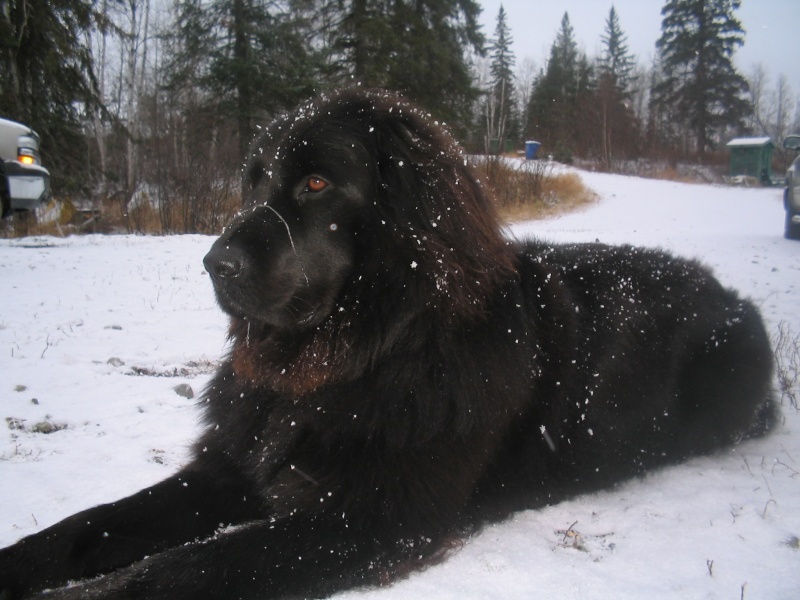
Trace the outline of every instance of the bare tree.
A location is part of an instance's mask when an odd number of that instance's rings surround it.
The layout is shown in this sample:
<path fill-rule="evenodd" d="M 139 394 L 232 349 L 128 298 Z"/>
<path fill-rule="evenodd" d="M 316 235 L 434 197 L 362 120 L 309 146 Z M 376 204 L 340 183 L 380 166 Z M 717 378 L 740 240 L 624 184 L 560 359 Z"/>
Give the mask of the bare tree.
<path fill-rule="evenodd" d="M 748 82 L 750 90 L 750 98 L 753 109 L 752 113 L 748 119 L 748 128 L 755 134 L 768 135 L 770 117 L 767 113 L 769 107 L 767 97 L 767 90 L 769 83 L 769 73 L 762 63 L 756 63 L 752 68 L 748 78 Z"/>
<path fill-rule="evenodd" d="M 750 87 L 750 101 L 753 107 L 753 112 L 748 122 L 749 128 L 754 134 L 772 137 L 779 157 L 786 165 L 788 157 L 782 146 L 783 138 L 795 129 L 797 121 L 796 111 L 798 104 L 787 78 L 784 74 L 779 74 L 774 87 L 770 89 L 771 79 L 767 70 L 762 64 L 758 63 L 753 66 L 748 78 L 748 83 Z"/>
<path fill-rule="evenodd" d="M 525 57 L 515 73 L 515 78 L 518 84 L 515 88 L 517 104 L 521 111 L 520 118 L 520 123 L 524 124 L 528 122 L 528 108 L 533 85 L 539 70 L 538 64 L 531 58 Z"/>
<path fill-rule="evenodd" d="M 642 65 L 637 63 L 633 70 L 630 92 L 631 99 L 630 101 L 632 110 L 637 122 L 641 124 L 647 122 L 648 114 L 649 95 L 650 91 L 649 86 L 649 76 L 647 68 Z"/>
<path fill-rule="evenodd" d="M 792 118 L 792 109 L 796 102 L 787 78 L 782 72 L 778 78 L 775 89 L 772 95 L 772 102 L 774 106 L 774 123 L 771 132 L 776 145 L 778 154 L 784 163 L 788 163 L 787 158 L 787 152 L 783 147 L 782 142 L 783 138 L 791 132 Z"/>
<path fill-rule="evenodd" d="M 794 116 L 792 121 L 792 125 L 790 129 L 792 133 L 800 134 L 800 96 L 796 100 L 794 111 Z"/>
<path fill-rule="evenodd" d="M 92 123 L 99 164 L 99 181 L 101 197 L 106 195 L 108 191 L 108 185 L 107 181 L 108 169 L 106 131 L 103 115 L 106 105 L 106 84 L 108 40 L 112 28 L 109 13 L 108 0 L 102 0 L 99 11 L 98 28 L 93 31 L 87 30 L 87 47 L 92 54 L 97 82 L 98 101 L 92 109 Z M 100 56 L 94 56 L 97 51 Z"/>
<path fill-rule="evenodd" d="M 788 132 L 794 99 L 791 87 L 786 76 L 782 72 L 778 78 L 775 89 L 773 93 L 773 101 L 775 108 L 774 134 L 776 138 L 783 138 Z"/>
<path fill-rule="evenodd" d="M 126 61 L 123 81 L 126 104 L 125 115 L 127 126 L 127 133 L 126 180 L 128 193 L 133 193 L 136 187 L 136 182 L 138 154 L 137 143 L 141 136 L 141 127 L 138 103 L 141 94 L 144 81 L 144 71 L 146 67 L 146 60 L 150 11 L 150 0 L 127 0 L 125 7 L 125 15 L 126 21 L 122 39 L 124 56 Z"/>

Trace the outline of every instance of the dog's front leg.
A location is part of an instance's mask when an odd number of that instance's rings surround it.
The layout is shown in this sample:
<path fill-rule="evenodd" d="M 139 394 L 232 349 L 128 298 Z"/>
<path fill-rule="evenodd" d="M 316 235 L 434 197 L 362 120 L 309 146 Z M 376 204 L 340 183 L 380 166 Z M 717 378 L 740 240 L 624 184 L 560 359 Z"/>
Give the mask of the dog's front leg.
<path fill-rule="evenodd" d="M 325 597 L 339 590 L 365 585 L 378 585 L 392 580 L 430 558 L 441 545 L 440 539 L 419 535 L 413 538 L 395 539 L 377 531 L 353 527 L 341 515 L 319 514 L 314 516 L 296 515 L 277 521 L 261 520 L 221 532 L 206 540 L 171 549 L 98 579 L 36 596 L 44 600 L 117 600 L 146 598 L 150 600 L 261 600 L 278 598 Z"/>
<path fill-rule="evenodd" d="M 69 581 L 100 575 L 128 565 L 173 546 L 206 538 L 221 526 L 247 521 L 264 516 L 263 507 L 244 479 L 235 475 L 233 469 L 227 471 L 206 465 L 193 464 L 169 479 L 117 502 L 98 506 L 72 516 L 7 548 L 0 550 L 0 599 L 7 600 L 26 597 L 46 588 L 63 586 Z"/>

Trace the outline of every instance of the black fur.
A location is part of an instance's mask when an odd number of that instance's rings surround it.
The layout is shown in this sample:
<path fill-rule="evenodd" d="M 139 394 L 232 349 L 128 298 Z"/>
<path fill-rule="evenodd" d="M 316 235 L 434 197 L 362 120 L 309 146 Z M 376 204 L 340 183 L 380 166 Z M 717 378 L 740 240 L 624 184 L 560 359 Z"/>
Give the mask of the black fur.
<path fill-rule="evenodd" d="M 606 486 L 656 467 L 717 449 L 768 429 L 774 410 L 770 397 L 772 353 L 760 316 L 751 304 L 721 286 L 704 267 L 658 251 L 599 245 L 510 244 L 504 239 L 488 198 L 450 137 L 427 117 L 397 98 L 371 92 L 347 92 L 309 104 L 275 123 L 255 142 L 247 171 L 252 197 L 204 259 L 221 305 L 231 316 L 232 349 L 204 396 L 206 430 L 196 445 L 193 463 L 172 478 L 128 498 L 75 515 L 0 552 L 0 598 L 25 598 L 52 587 L 49 598 L 250 599 L 322 596 L 354 586 L 382 584 L 441 559 L 456 541 L 489 520 Z M 67 589 L 67 581 L 94 578 Z"/>

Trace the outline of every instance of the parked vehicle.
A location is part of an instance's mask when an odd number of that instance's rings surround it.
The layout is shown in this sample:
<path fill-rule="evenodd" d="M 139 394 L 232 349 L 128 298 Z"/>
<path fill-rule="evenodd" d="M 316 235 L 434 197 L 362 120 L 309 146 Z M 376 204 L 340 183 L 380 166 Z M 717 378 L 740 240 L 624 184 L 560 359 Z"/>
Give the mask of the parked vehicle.
<path fill-rule="evenodd" d="M 789 239 L 800 239 L 800 153 L 786 171 L 786 187 L 784 191 L 784 206 L 786 214 L 785 221 L 785 237 Z M 785 138 L 783 144 L 784 148 L 800 152 L 800 135 L 790 135 Z"/>
<path fill-rule="evenodd" d="M 46 204 L 50 198 L 50 172 L 41 165 L 39 136 L 27 126 L 17 122 L 0 118 L 0 199 L 2 203 L 2 218 L 16 211 L 31 211 Z"/>

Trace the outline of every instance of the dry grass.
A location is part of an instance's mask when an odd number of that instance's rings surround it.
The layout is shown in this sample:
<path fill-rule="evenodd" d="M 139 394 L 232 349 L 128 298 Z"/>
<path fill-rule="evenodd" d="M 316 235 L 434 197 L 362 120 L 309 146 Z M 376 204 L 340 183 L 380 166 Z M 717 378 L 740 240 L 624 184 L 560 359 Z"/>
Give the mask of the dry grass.
<path fill-rule="evenodd" d="M 37 210 L 36 214 L 25 212 L 15 214 L 0 223 L 0 238 L 15 238 L 46 235 L 60 237 L 90 233 L 116 234 L 121 233 L 132 233 L 152 235 L 162 235 L 176 233 L 206 233 L 217 234 L 241 206 L 238 193 L 223 187 L 222 191 L 200 195 L 173 196 L 169 202 L 160 207 L 149 201 L 140 201 L 127 209 L 119 199 L 110 198 L 96 203 L 93 208 L 78 210 L 69 199 L 53 202 L 45 210 Z"/>
<path fill-rule="evenodd" d="M 60 202 L 51 201 L 47 207 L 39 212 L 38 216 L 30 212 L 21 212 L 12 215 L 0 222 L 0 238 L 16 238 L 39 235 L 46 235 L 62 237 L 68 234 L 70 229 L 69 223 L 74 217 L 76 212 L 74 206 L 70 201 Z"/>
<path fill-rule="evenodd" d="M 516 163 L 493 157 L 478 161 L 475 166 L 484 182 L 492 192 L 501 218 L 509 222 L 545 218 L 579 209 L 594 201 L 596 196 L 575 173 L 554 173 L 553 164 L 546 161 L 526 161 L 522 163 Z"/>
<path fill-rule="evenodd" d="M 722 183 L 727 172 L 727 164 L 719 164 L 715 162 L 683 162 L 679 163 L 661 160 L 652 160 L 641 158 L 637 159 L 615 161 L 612 165 L 606 165 L 596 160 L 582 159 L 576 159 L 574 163 L 578 168 L 589 171 L 609 173 L 660 180 L 673 181 L 683 183 Z"/>
<path fill-rule="evenodd" d="M 681 174 L 677 168 L 673 166 L 662 166 L 664 167 L 655 168 L 651 173 L 649 177 L 653 179 L 686 183 L 694 183 L 693 179 L 687 175 Z"/>

